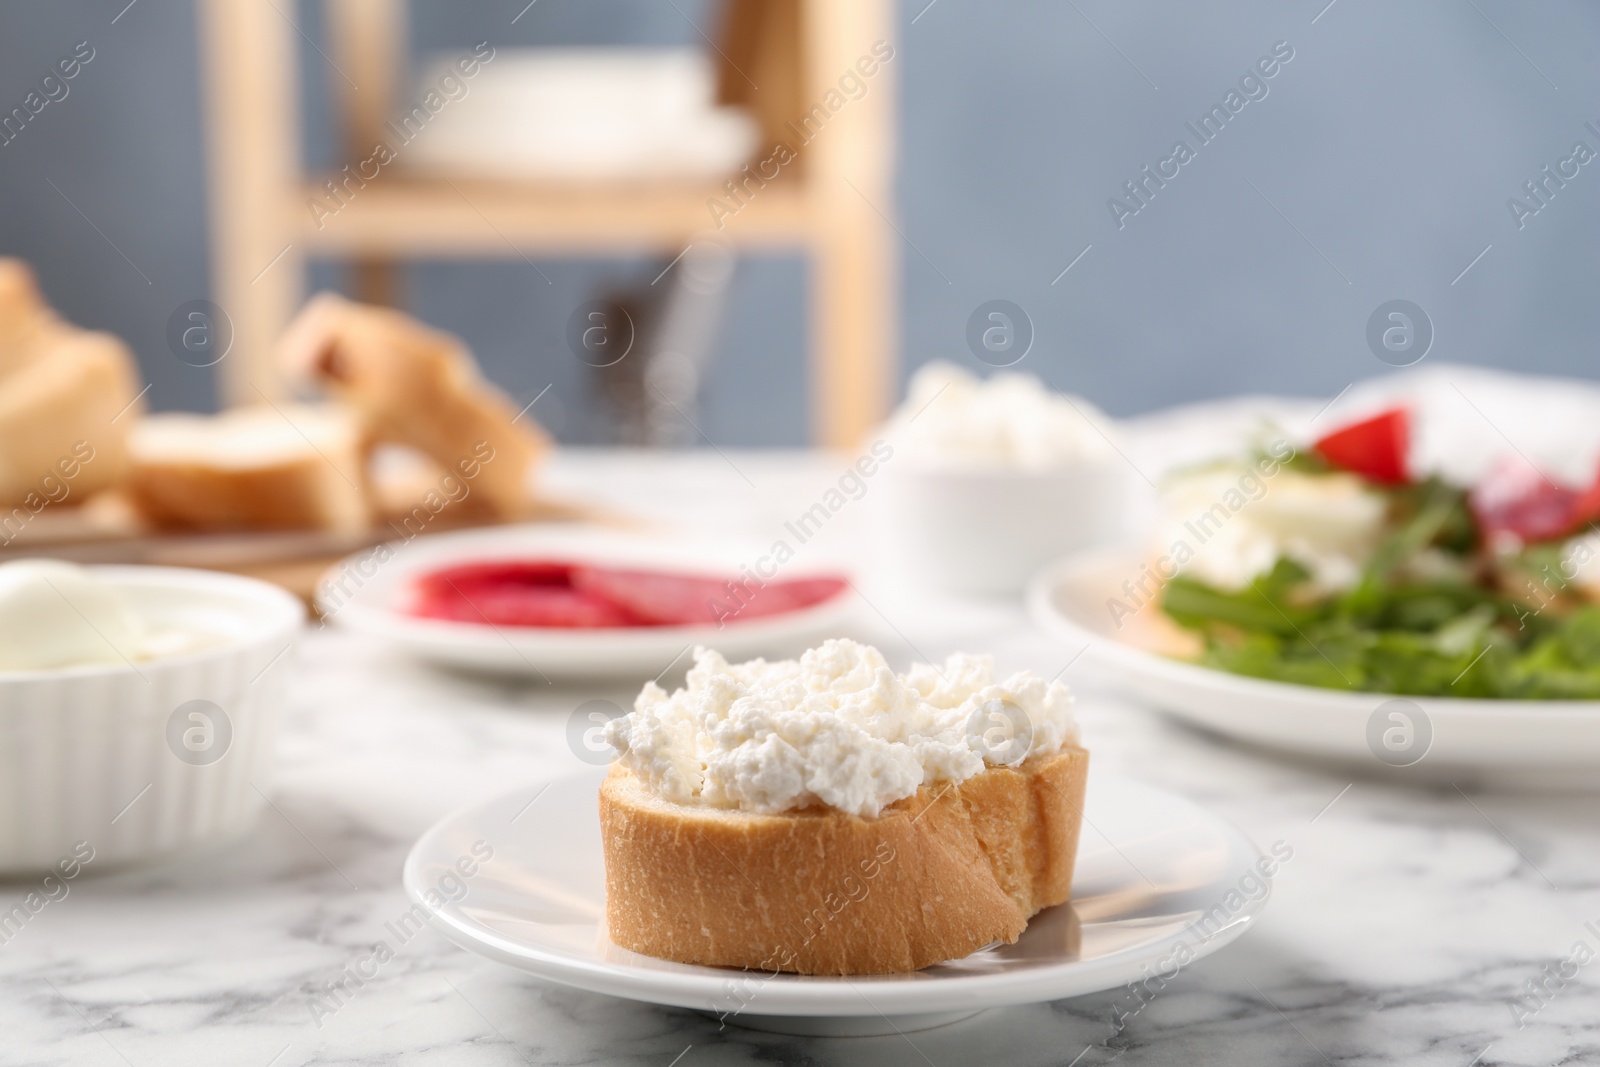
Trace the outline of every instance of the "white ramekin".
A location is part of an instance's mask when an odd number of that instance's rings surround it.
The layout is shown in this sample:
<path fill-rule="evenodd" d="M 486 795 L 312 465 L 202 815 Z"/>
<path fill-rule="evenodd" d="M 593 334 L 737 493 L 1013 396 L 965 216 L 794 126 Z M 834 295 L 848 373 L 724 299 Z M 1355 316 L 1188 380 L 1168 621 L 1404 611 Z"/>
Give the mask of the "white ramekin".
<path fill-rule="evenodd" d="M 1129 499 L 1129 470 L 1117 456 L 1092 458 L 1039 471 L 996 467 L 942 469 L 910 466 L 884 472 L 878 505 L 871 521 L 880 567 L 904 580 L 956 593 L 1005 594 L 1019 592 L 1034 572 L 1064 554 L 1106 544 L 1124 530 Z"/>
<path fill-rule="evenodd" d="M 230 837 L 248 828 L 262 804 L 271 768 L 278 714 L 285 695 L 286 674 L 306 611 L 300 601 L 280 588 L 252 579 L 200 570 L 130 566 L 98 566 L 89 570 L 125 593 L 139 610 L 164 623 L 193 626 L 214 636 L 215 643 L 199 651 L 127 665 L 0 673 L 0 877 L 42 871 L 71 856 L 80 841 L 93 851 L 89 870 L 153 857 Z"/>

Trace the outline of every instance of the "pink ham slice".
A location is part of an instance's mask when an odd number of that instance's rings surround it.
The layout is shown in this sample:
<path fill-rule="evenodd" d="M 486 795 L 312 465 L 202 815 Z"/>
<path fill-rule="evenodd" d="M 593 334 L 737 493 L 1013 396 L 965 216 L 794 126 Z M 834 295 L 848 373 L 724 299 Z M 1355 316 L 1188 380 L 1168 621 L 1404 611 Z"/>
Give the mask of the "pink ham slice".
<path fill-rule="evenodd" d="M 497 626 L 575 628 L 610 628 L 640 625 L 642 621 L 608 599 L 571 587 L 569 564 L 508 562 L 464 565 L 429 573 L 417 582 L 412 613 L 424 617 Z"/>
<path fill-rule="evenodd" d="M 769 582 L 758 586 L 755 580 L 720 579 L 703 576 L 577 565 L 573 569 L 571 581 L 576 589 L 592 592 L 620 606 L 640 618 L 661 625 L 711 624 L 769 616 L 816 605 L 838 594 L 847 583 L 837 578 L 814 578 Z"/>
<path fill-rule="evenodd" d="M 594 566 L 557 561 L 535 560 L 471 563 L 423 574 L 414 585 L 410 613 L 422 617 L 499 626 L 569 628 L 608 628 L 719 624 L 770 616 L 813 606 L 838 595 L 848 583 L 837 577 L 816 577 L 765 583 L 687 574 Z"/>

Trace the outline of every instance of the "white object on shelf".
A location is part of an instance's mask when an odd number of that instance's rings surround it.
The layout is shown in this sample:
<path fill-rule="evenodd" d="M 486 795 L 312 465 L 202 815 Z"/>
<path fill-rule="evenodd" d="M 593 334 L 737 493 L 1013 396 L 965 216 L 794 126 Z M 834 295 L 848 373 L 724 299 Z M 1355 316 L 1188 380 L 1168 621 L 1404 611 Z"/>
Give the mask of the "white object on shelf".
<path fill-rule="evenodd" d="M 443 103 L 426 121 L 412 122 L 411 139 L 402 145 L 392 141 L 400 165 L 415 173 L 468 174 L 492 178 L 591 181 L 717 178 L 737 170 L 756 153 L 758 125 L 745 110 L 715 104 L 715 72 L 707 56 L 695 49 L 599 48 L 501 49 L 470 78 L 459 73 L 453 55 L 429 61 L 414 94 L 419 102 L 434 92 Z"/>

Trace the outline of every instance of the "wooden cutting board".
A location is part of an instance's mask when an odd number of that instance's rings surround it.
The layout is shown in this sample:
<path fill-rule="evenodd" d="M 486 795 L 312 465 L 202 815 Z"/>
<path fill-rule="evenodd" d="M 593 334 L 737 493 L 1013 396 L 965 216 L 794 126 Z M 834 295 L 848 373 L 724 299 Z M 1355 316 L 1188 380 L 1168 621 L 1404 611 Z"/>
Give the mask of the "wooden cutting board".
<path fill-rule="evenodd" d="M 373 545 L 481 525 L 448 520 L 449 510 L 440 513 L 424 532 L 412 534 L 396 523 L 382 523 L 358 534 L 308 530 L 201 532 L 152 531 L 123 500 L 109 492 L 76 507 L 52 505 L 22 520 L 15 511 L 9 519 L 0 514 L 0 562 L 29 557 L 46 557 L 86 564 L 127 564 L 191 567 L 229 572 L 269 581 L 312 603 L 316 580 L 340 559 Z M 542 500 L 528 521 L 543 522 L 599 521 L 610 524 L 624 520 L 573 504 Z"/>

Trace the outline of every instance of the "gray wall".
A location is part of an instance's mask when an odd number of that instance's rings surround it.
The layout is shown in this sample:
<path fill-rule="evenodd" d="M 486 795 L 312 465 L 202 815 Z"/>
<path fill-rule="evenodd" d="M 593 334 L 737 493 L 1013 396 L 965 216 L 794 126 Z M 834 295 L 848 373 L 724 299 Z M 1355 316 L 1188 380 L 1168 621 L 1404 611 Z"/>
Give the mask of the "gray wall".
<path fill-rule="evenodd" d="M 1579 0 L 1378 3 L 1373 0 L 1139 4 L 1092 0 L 910 0 L 901 10 L 897 42 L 902 104 L 899 226 L 904 232 L 901 313 L 905 363 L 948 357 L 982 368 L 965 343 L 967 317 L 986 299 L 1007 298 L 1027 311 L 1037 339 L 1021 365 L 1120 414 L 1246 390 L 1331 395 L 1355 378 L 1388 372 L 1364 339 L 1372 310 L 1393 297 L 1420 303 L 1436 327 L 1429 358 L 1595 377 L 1600 160 L 1585 166 L 1519 229 L 1505 202 L 1582 140 L 1600 152 L 1600 50 L 1600 10 Z M 205 212 L 193 11 L 187 0 L 141 0 L 113 23 L 127 1 L 0 2 L 0 111 L 8 111 L 80 39 L 97 51 L 69 91 L 0 151 L 0 251 L 33 260 L 52 299 L 75 320 L 122 334 L 141 354 L 156 408 L 210 408 L 214 372 L 185 366 L 168 352 L 162 332 L 170 311 L 207 291 Z M 419 263 L 406 278 L 414 310 L 466 337 L 495 378 L 523 397 L 556 383 L 538 409 L 566 440 L 593 440 L 599 432 L 581 366 L 561 341 L 566 315 L 598 285 L 654 272 L 651 263 L 562 260 L 538 263 L 553 285 L 524 265 Z M 804 440 L 804 269 L 791 257 L 761 257 L 741 265 L 702 426 L 718 444 L 795 444 Z M 540 0 L 513 26 L 520 1 L 420 2 L 412 19 L 418 52 L 470 44 L 691 43 L 711 20 L 706 0 Z M 1192 134 L 1187 129 L 1281 40 L 1295 56 L 1119 230 L 1106 201 Z M 327 162 L 331 139 L 320 107 L 307 107 L 307 156 Z M 308 44 L 302 55 L 311 100 L 333 75 Z M 312 3 L 297 16 L 313 40 L 321 37 Z M 342 272 L 327 264 L 315 280 L 338 285 Z"/>

